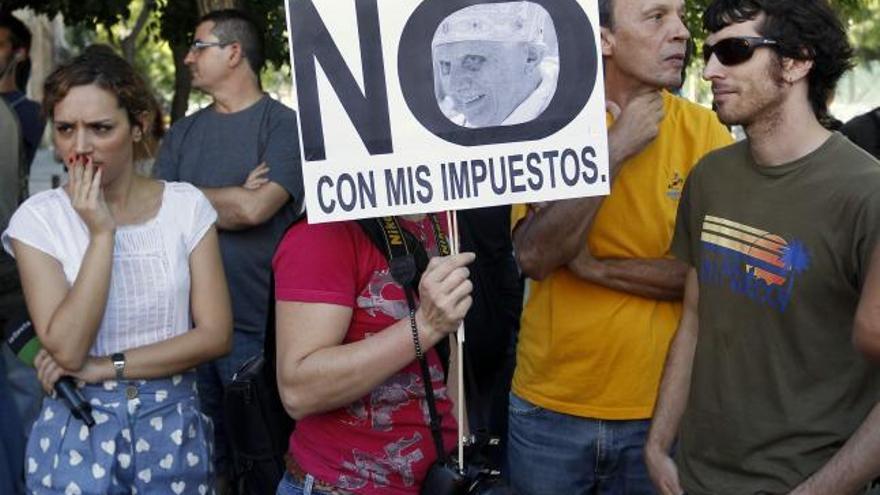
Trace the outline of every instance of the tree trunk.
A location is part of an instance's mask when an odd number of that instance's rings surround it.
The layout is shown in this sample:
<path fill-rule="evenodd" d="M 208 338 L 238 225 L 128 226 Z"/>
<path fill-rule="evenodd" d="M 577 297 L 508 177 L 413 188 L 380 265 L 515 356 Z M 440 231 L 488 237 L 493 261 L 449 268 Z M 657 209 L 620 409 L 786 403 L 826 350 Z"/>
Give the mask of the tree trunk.
<path fill-rule="evenodd" d="M 200 17 L 212 11 L 233 8 L 243 10 L 243 0 L 197 0 L 198 10 Z"/>
<path fill-rule="evenodd" d="M 174 85 L 175 89 L 171 107 L 171 114 L 170 116 L 172 124 L 179 119 L 185 116 L 188 106 L 188 101 L 191 90 L 191 75 L 189 70 L 184 63 L 184 59 L 187 55 L 189 48 L 188 44 L 171 45 L 175 68 L 175 81 Z"/>
<path fill-rule="evenodd" d="M 137 39 L 149 20 L 150 14 L 156 4 L 156 0 L 146 0 L 138 17 L 129 35 L 123 38 L 120 44 L 122 50 L 123 56 L 130 64 L 134 65 L 135 54 L 137 46 Z"/>

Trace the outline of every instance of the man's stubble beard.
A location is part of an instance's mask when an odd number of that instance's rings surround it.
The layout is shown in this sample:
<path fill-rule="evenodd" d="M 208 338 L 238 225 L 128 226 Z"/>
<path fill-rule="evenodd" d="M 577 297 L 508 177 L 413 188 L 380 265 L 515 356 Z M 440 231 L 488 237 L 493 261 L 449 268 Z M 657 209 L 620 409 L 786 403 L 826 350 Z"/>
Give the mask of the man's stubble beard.
<path fill-rule="evenodd" d="M 768 65 L 764 75 L 765 81 L 770 81 L 770 85 L 752 86 L 758 89 L 764 89 L 766 92 L 756 93 L 757 99 L 751 100 L 752 104 L 747 106 L 739 116 L 735 115 L 725 118 L 722 113 L 718 114 L 720 121 L 726 125 L 741 125 L 748 136 L 752 136 L 757 133 L 766 134 L 774 134 L 783 123 L 783 107 L 786 95 L 783 90 L 786 84 L 782 75 L 783 71 L 781 60 L 776 56 L 773 62 Z"/>

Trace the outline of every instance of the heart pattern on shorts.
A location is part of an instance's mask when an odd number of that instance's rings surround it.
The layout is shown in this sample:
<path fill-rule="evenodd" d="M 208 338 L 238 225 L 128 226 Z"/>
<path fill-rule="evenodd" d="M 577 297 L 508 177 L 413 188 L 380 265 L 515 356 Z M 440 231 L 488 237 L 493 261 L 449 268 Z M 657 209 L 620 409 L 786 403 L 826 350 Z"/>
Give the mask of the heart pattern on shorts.
<path fill-rule="evenodd" d="M 102 413 L 98 411 L 93 411 L 93 417 L 97 425 L 101 425 L 109 420 L 109 416 L 106 414 Z"/>
<path fill-rule="evenodd" d="M 116 446 L 115 441 L 111 440 L 107 440 L 109 441 L 105 441 L 101 442 L 101 449 L 108 454 L 112 456 L 115 452 Z"/>
<path fill-rule="evenodd" d="M 145 452 L 150 450 L 150 445 L 145 439 L 141 438 L 137 441 L 135 448 L 135 452 L 140 453 Z"/>
<path fill-rule="evenodd" d="M 95 479 L 100 479 L 104 477 L 106 473 L 106 470 L 100 465 L 96 463 L 95 462 L 92 466 L 92 474 Z"/>

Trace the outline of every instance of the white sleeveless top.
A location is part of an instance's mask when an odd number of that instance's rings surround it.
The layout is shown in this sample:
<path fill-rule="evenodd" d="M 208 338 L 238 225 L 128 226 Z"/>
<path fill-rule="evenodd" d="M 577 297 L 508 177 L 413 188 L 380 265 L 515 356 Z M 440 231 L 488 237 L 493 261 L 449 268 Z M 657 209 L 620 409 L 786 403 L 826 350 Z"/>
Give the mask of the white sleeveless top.
<path fill-rule="evenodd" d="M 96 340 L 89 352 L 93 356 L 102 356 L 162 341 L 186 332 L 191 328 L 189 255 L 216 220 L 217 214 L 203 193 L 188 183 L 165 182 L 161 207 L 157 215 L 145 223 L 118 227 L 116 231 L 109 293 L 106 308 Z M 12 255 L 11 239 L 15 239 L 47 254 L 61 262 L 69 287 L 76 280 L 89 240 L 88 228 L 73 208 L 68 196 L 60 187 L 34 195 L 18 207 L 1 239 L 4 249 Z"/>

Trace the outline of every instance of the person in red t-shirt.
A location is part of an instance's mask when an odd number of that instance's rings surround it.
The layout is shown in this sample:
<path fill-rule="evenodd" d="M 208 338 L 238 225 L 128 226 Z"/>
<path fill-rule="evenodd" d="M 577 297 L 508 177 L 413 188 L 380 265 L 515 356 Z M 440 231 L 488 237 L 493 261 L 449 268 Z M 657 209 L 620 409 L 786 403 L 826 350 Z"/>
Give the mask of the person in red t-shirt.
<path fill-rule="evenodd" d="M 392 495 L 416 494 L 436 454 L 430 431 L 424 384 L 416 357 L 404 289 L 392 279 L 385 254 L 378 250 L 355 221 L 311 225 L 304 221 L 288 230 L 272 260 L 275 274 L 279 389 L 287 412 L 299 422 L 290 440 L 287 472 L 278 489 L 278 495 L 321 494 L 347 493 Z M 426 351 L 447 451 L 455 445 L 457 432 L 440 359 L 432 347 L 457 329 L 472 303 L 467 265 L 475 259 L 472 252 L 438 258 L 434 223 L 428 215 L 400 217 L 401 226 L 418 238 L 431 258 L 419 285 L 419 304 L 415 317 L 422 349 Z"/>

